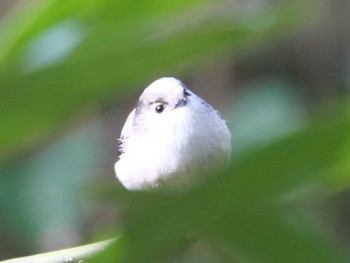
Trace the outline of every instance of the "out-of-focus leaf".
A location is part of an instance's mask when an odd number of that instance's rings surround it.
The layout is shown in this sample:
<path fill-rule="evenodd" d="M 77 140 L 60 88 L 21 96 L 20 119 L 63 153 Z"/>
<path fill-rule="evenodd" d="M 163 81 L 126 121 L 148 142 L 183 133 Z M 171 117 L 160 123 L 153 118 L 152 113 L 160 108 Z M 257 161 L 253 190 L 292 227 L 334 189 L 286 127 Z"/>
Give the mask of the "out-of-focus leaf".
<path fill-rule="evenodd" d="M 245 158 L 236 161 L 226 170 L 212 177 L 191 191 L 179 195 L 156 192 L 147 193 L 118 191 L 115 196 L 119 201 L 127 203 L 128 211 L 124 219 L 125 229 L 124 242 L 118 244 L 118 262 L 169 262 L 174 257 L 180 257 L 192 243 L 184 237 L 194 232 L 199 240 L 207 243 L 211 249 L 233 262 L 239 258 L 246 259 L 242 262 L 319 262 L 347 262 L 342 253 L 317 231 L 316 223 L 311 222 L 296 208 L 300 200 L 284 198 L 291 193 L 310 184 L 318 188 L 318 191 L 334 191 L 333 175 L 339 160 L 350 160 L 348 155 L 350 136 L 348 109 L 333 115 L 338 117 L 330 118 L 325 117 L 293 135 L 248 154 Z M 349 174 L 350 170 L 342 171 Z"/>
<path fill-rule="evenodd" d="M 2 128 L 0 134 L 0 156 L 4 156 L 36 141 L 53 129 L 58 129 L 64 120 L 79 113 L 86 105 L 96 105 L 116 92 L 117 88 L 133 86 L 141 80 L 148 81 L 157 77 L 186 71 L 196 64 L 210 58 L 214 55 L 240 50 L 244 47 L 256 45 L 279 35 L 302 23 L 307 18 L 305 4 L 292 3 L 263 9 L 237 11 L 225 1 L 165 1 L 154 0 L 145 2 L 135 1 L 101 1 L 97 0 L 81 1 L 52 1 L 40 1 L 33 8 L 19 9 L 5 21 L 0 29 L 0 36 L 4 41 L 3 47 L 0 51 L 0 120 Z M 49 39 L 51 30 L 60 30 L 60 38 Z M 77 36 L 70 46 L 64 46 L 63 42 L 75 35 Z"/>
<path fill-rule="evenodd" d="M 108 240 L 86 245 L 81 246 L 52 252 L 45 253 L 24 257 L 1 261 L 3 263 L 21 263 L 25 262 L 46 263 L 50 263 L 73 262 L 80 262 L 89 257 L 90 257 L 98 252 L 102 251 L 114 242 L 116 241 L 116 239 Z"/>

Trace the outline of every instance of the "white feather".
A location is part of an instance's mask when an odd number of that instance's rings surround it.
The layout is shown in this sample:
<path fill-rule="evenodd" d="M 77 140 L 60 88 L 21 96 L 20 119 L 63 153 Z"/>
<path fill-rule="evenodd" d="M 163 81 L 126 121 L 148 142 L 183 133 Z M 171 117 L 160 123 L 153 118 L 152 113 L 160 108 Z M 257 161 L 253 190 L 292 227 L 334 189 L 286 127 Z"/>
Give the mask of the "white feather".
<path fill-rule="evenodd" d="M 115 165 L 115 170 L 117 177 L 124 186 L 129 189 L 141 189 L 153 187 L 163 184 L 181 185 L 183 182 L 190 181 L 202 171 L 229 159 L 231 151 L 230 133 L 225 122 L 211 106 L 188 89 L 178 80 L 174 78 L 163 78 L 154 82 L 144 90 L 140 98 L 137 108 L 130 113 L 123 128 L 121 137 L 123 152 Z M 164 111 L 160 113 L 155 112 L 156 105 L 164 104 Z M 190 95 L 184 96 L 184 88 Z M 182 106 L 177 106 L 184 101 L 187 103 Z"/>

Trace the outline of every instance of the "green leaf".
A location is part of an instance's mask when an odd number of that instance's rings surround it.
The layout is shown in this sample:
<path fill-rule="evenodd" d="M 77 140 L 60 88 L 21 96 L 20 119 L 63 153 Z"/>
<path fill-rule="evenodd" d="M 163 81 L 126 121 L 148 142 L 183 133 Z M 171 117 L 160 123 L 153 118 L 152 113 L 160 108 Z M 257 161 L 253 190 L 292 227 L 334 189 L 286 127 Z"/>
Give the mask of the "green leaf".
<path fill-rule="evenodd" d="M 145 2 L 96 0 L 82 1 L 52 1 L 37 1 L 33 6 L 25 6 L 16 10 L 0 27 L 0 37 L 4 40 L 0 53 L 0 120 L 2 128 L 0 132 L 0 156 L 4 157 L 29 147 L 35 142 L 42 141 L 48 134 L 61 129 L 62 124 L 71 118 L 80 114 L 89 107 L 94 107 L 105 102 L 119 90 L 134 87 L 142 80 L 142 86 L 160 76 L 185 73 L 196 65 L 208 61 L 215 56 L 226 55 L 250 46 L 255 46 L 271 39 L 303 23 L 308 16 L 304 4 L 293 3 L 254 11 L 246 10 L 238 13 L 223 1 L 165 1 L 154 0 Z"/>
<path fill-rule="evenodd" d="M 117 190 L 114 194 L 114 199 L 128 208 L 124 220 L 124 242 L 118 244 L 118 262 L 167 262 L 174 258 L 180 259 L 194 244 L 186 237 L 192 233 L 197 236 L 199 244 L 205 244 L 206 249 L 210 249 L 225 261 L 234 262 L 241 258 L 246 262 L 348 262 L 342 252 L 323 235 L 319 229 L 320 222 L 311 214 L 302 210 L 304 198 L 317 202 L 320 192 L 323 199 L 336 189 L 333 167 L 337 167 L 339 161 L 349 160 L 348 152 L 350 139 L 349 110 L 343 109 L 331 115 L 336 117 L 325 116 L 320 120 L 313 122 L 307 127 L 290 136 L 248 154 L 242 159 L 234 161 L 231 167 L 210 177 L 204 182 L 190 191 L 180 194 L 156 192 L 129 192 Z M 310 185 L 314 187 L 312 192 L 299 191 Z M 349 174 L 349 169 L 344 172 Z"/>
<path fill-rule="evenodd" d="M 49 263 L 72 262 L 80 262 L 87 259 L 95 254 L 104 250 L 113 243 L 115 243 L 116 239 L 110 239 L 112 240 L 107 240 L 90 244 L 72 248 L 55 251 L 24 257 L 18 258 L 2 261 L 2 263 L 17 263 L 26 262 L 45 263 Z"/>

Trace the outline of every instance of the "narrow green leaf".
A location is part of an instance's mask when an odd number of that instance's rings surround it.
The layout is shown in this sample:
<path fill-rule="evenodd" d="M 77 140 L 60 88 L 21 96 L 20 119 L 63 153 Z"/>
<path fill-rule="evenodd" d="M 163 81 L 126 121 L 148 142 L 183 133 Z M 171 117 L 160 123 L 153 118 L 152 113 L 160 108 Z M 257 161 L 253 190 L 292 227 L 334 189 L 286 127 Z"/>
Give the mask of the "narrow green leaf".
<path fill-rule="evenodd" d="M 80 113 L 90 105 L 103 104 L 105 100 L 122 88 L 133 87 L 141 81 L 147 83 L 160 76 L 176 74 L 190 70 L 193 66 L 220 54 L 228 54 L 246 47 L 257 45 L 278 36 L 290 28 L 294 28 L 305 20 L 305 15 L 302 20 L 300 15 L 305 13 L 304 6 L 297 4 L 282 5 L 252 13 L 248 11 L 237 14 L 223 2 L 211 1 L 176 1 L 164 2 L 153 0 L 146 3 L 133 1 L 123 2 L 90 0 L 86 1 L 67 1 L 48 1 L 33 14 L 21 9 L 3 25 L 2 38 L 7 39 L 1 56 L 6 59 L 0 70 L 0 120 L 2 128 L 0 132 L 0 156 L 5 156 L 18 151 L 38 141 L 51 131 L 58 130 L 64 121 Z M 61 35 L 55 37 L 71 38 L 77 36 L 76 42 L 60 56 L 52 57 L 66 40 L 59 38 L 50 42 L 45 37 L 53 30 L 60 30 Z M 272 18 L 269 24 L 265 22 L 268 17 Z M 22 22 L 22 12 L 24 17 L 30 16 Z M 37 64 L 45 58 L 45 64 Z M 253 27 L 259 23 L 266 26 Z M 294 12 L 298 6 L 301 12 Z M 292 9 L 294 16 L 288 14 Z"/>

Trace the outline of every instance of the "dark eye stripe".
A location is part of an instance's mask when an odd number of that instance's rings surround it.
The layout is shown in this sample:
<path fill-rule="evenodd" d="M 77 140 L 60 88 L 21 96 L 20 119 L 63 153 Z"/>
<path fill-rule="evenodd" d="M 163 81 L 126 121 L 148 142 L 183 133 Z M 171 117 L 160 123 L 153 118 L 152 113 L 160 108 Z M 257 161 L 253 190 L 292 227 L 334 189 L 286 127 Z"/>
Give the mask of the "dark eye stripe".
<path fill-rule="evenodd" d="M 169 104 L 165 101 L 164 100 L 164 99 L 159 98 L 159 99 L 152 101 L 148 103 L 150 105 L 159 103 L 160 104 L 166 105 Z"/>
<path fill-rule="evenodd" d="M 188 92 L 189 91 L 185 89 L 184 88 L 183 93 L 186 98 L 186 96 L 190 96 L 192 95 Z"/>
<path fill-rule="evenodd" d="M 117 146 L 117 155 L 118 157 L 124 153 L 124 151 L 123 138 L 119 138 L 121 139 L 118 139 Z"/>

